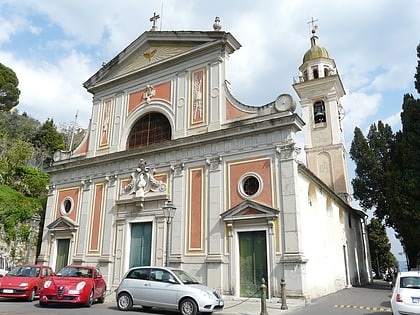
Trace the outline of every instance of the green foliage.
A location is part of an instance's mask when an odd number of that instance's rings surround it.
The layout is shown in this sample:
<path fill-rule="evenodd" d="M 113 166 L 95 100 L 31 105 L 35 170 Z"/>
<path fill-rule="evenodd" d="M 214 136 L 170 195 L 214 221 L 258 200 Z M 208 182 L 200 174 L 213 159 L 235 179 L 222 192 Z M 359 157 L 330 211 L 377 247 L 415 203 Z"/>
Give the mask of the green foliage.
<path fill-rule="evenodd" d="M 387 226 L 392 227 L 405 250 L 410 268 L 415 268 L 420 260 L 420 196 L 418 187 L 420 187 L 420 164 L 418 158 L 420 154 L 420 101 L 415 99 L 410 95 L 405 95 L 401 117 L 403 130 L 393 135 L 391 128 L 380 121 L 372 125 L 365 139 L 359 128 L 356 128 L 350 151 L 350 155 L 356 164 L 355 177 L 352 181 L 355 199 L 359 200 L 364 210 L 374 209 L 374 213 L 380 220 L 384 220 Z"/>
<path fill-rule="evenodd" d="M 33 138 L 33 142 L 35 147 L 42 152 L 47 153 L 44 157 L 43 161 L 42 161 L 44 165 L 48 165 L 51 163 L 54 152 L 59 149 L 64 151 L 65 147 L 63 136 L 62 134 L 58 132 L 53 120 L 54 119 L 49 119 L 38 129 Z"/>
<path fill-rule="evenodd" d="M 18 79 L 14 71 L 6 66 L 0 63 L 0 111 L 10 111 L 14 107 L 18 105 L 19 101 L 20 90 L 17 87 L 19 83 Z"/>
<path fill-rule="evenodd" d="M 387 269 L 393 269 L 398 267 L 398 262 L 394 255 L 390 252 L 391 248 L 391 245 L 384 226 L 382 225 L 380 220 L 376 218 L 372 218 L 370 222 L 367 227 L 368 233 L 369 244 L 371 259 L 371 264 L 377 275 L 379 275 Z"/>
<path fill-rule="evenodd" d="M 417 70 L 415 76 L 415 87 L 418 93 L 420 94 L 420 43 L 417 47 L 417 53 L 418 63 L 416 69 Z"/>
<path fill-rule="evenodd" d="M 5 234 L 4 240 L 9 245 L 17 239 L 24 240 L 29 231 L 27 221 L 36 213 L 40 214 L 43 210 L 42 205 L 42 201 L 39 199 L 26 197 L 25 195 L 15 190 L 8 186 L 0 185 L 0 223 L 3 227 Z"/>

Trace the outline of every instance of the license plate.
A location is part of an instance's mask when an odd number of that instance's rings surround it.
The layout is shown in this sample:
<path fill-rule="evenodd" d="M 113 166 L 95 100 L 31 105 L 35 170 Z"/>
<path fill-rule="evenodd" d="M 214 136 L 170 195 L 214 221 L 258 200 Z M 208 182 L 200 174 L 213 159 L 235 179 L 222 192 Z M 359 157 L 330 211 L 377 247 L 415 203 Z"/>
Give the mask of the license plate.
<path fill-rule="evenodd" d="M 417 304 L 420 303 L 420 296 L 419 298 L 415 297 L 412 297 L 412 302 L 413 304 Z"/>
<path fill-rule="evenodd" d="M 12 294 L 14 291 L 11 289 L 4 289 L 3 292 L 4 293 L 8 294 Z"/>

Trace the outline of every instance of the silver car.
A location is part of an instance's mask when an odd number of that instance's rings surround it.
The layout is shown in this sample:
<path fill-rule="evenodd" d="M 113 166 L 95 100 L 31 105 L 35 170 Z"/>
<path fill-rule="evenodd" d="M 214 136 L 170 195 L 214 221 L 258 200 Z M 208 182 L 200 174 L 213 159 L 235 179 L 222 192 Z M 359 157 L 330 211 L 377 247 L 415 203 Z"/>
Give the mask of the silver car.
<path fill-rule="evenodd" d="M 119 310 L 126 311 L 130 310 L 135 305 L 142 306 L 144 310 L 154 307 L 161 309 L 178 310 L 183 315 L 194 315 L 198 312 L 203 313 L 210 313 L 222 310 L 224 306 L 224 302 L 220 293 L 201 284 L 193 277 L 184 271 L 170 268 L 149 266 L 145 267 L 135 267 L 130 269 L 126 274 L 116 290 L 116 299 Z"/>
<path fill-rule="evenodd" d="M 420 271 L 409 271 L 407 272 L 400 272 L 397 277 L 393 290 L 391 300 L 391 305 L 392 311 L 394 315 L 403 315 L 420 314 Z"/>

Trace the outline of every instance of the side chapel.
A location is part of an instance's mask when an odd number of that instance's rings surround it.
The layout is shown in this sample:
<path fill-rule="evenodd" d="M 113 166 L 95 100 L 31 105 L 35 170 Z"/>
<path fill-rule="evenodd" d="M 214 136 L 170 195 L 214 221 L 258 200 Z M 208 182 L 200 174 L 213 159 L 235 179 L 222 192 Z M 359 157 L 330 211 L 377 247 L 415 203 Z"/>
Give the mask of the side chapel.
<path fill-rule="evenodd" d="M 51 175 L 39 263 L 51 265 L 57 270 L 68 264 L 94 265 L 100 268 L 110 289 L 115 288 L 129 267 L 144 265 L 167 265 L 188 271 L 208 286 L 220 289 L 226 295 L 245 297 L 253 295 L 264 277 L 268 290 L 268 298 L 280 297 L 280 279 L 287 281 L 287 296 L 309 299 L 332 293 L 347 286 L 364 284 L 370 281 L 370 263 L 364 212 L 353 208 L 350 203 L 346 156 L 343 135 L 341 98 L 345 93 L 335 62 L 318 42 L 314 31 L 310 48 L 304 55 L 299 77 L 292 83 L 302 107 L 302 118 L 295 112 L 296 102 L 290 94 L 280 94 L 274 101 L 262 106 L 245 105 L 233 96 L 228 77 L 228 60 L 241 46 L 232 34 L 221 30 L 220 21 L 217 17 L 211 31 L 158 31 L 155 26 L 141 35 L 84 83 L 84 87 L 93 95 L 92 114 L 86 137 L 75 150 L 68 152 L 56 151 L 53 164 L 48 170 Z M 298 160 L 299 149 L 296 144 L 296 133 L 304 133 L 307 166 Z M 173 219 L 166 219 L 163 209 L 169 205 L 176 209 Z"/>

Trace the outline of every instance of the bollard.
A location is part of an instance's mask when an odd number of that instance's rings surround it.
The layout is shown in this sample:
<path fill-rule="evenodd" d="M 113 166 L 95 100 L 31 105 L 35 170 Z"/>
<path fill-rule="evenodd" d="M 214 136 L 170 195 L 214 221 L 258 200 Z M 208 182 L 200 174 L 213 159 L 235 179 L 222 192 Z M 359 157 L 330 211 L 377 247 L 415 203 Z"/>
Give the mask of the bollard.
<path fill-rule="evenodd" d="M 261 291 L 261 310 L 260 315 L 268 315 L 266 305 L 266 291 L 267 289 L 265 284 L 265 280 L 266 279 L 262 278 L 262 282 L 260 287 Z"/>
<path fill-rule="evenodd" d="M 288 308 L 286 301 L 286 283 L 284 279 L 282 278 L 280 283 L 281 289 L 281 299 L 282 301 L 281 310 L 287 310 Z"/>

